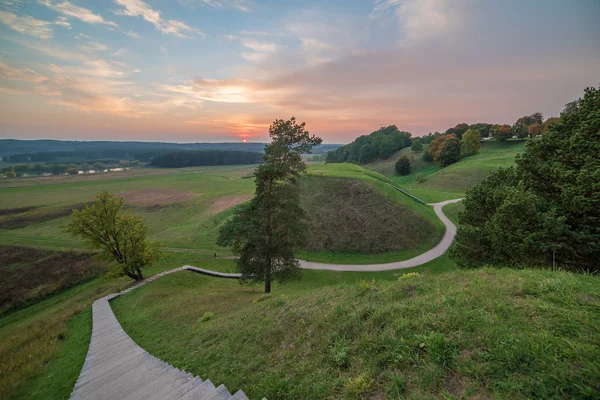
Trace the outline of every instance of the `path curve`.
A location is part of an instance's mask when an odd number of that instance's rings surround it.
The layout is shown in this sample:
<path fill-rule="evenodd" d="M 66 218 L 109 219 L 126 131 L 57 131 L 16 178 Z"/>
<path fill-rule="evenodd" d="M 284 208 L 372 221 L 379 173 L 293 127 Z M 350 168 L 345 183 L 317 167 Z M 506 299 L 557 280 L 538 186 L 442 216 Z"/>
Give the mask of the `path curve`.
<path fill-rule="evenodd" d="M 92 307 L 93 324 L 91 340 L 84 364 L 70 397 L 71 400 L 109 400 L 113 399 L 144 400 L 248 400 L 245 394 L 240 390 L 233 395 L 222 385 L 215 387 L 210 380 L 204 380 L 178 369 L 151 355 L 135 343 L 121 327 L 109 304 L 110 300 L 167 274 L 183 270 L 186 268 L 176 268 L 152 276 L 121 292 L 106 296 L 95 301 Z"/>
<path fill-rule="evenodd" d="M 382 264 L 359 264 L 355 265 L 351 264 L 333 264 L 314 262 L 310 262 L 303 260 L 299 260 L 301 268 L 305 269 L 322 270 L 347 271 L 363 272 L 382 271 L 401 269 L 419 266 L 435 259 L 439 257 L 445 253 L 451 245 L 456 234 L 456 227 L 445 215 L 442 210 L 445 205 L 459 202 L 463 199 L 454 199 L 436 203 L 427 204 L 433 207 L 436 214 L 446 228 L 444 235 L 440 242 L 434 247 L 426 252 L 408 260 Z"/>

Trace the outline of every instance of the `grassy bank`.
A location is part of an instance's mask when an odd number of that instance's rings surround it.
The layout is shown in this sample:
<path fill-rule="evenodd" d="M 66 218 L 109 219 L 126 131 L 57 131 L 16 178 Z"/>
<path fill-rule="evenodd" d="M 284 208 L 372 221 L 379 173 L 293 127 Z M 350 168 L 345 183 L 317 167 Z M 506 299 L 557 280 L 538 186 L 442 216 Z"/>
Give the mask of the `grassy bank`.
<path fill-rule="evenodd" d="M 364 167 L 385 175 L 391 179 L 397 184 L 414 195 L 428 202 L 435 202 L 463 197 L 466 190 L 476 185 L 489 173 L 494 171 L 501 167 L 507 167 L 514 164 L 516 154 L 523 153 L 526 141 L 511 140 L 504 143 L 493 141 L 485 141 L 481 143 L 481 151 L 476 155 L 464 158 L 446 168 L 442 168 L 432 163 L 422 161 L 422 152 L 416 153 L 407 148 L 401 150 L 386 160 L 380 160 L 364 166 Z M 402 154 L 410 158 L 412 167 L 411 174 L 404 176 L 396 176 L 393 165 Z M 419 172 L 426 180 L 421 183 L 416 183 L 416 176 Z"/>
<path fill-rule="evenodd" d="M 273 296 L 264 296 L 258 288 L 181 272 L 165 277 L 113 301 L 113 307 L 126 331 L 143 347 L 160 358 L 233 390 L 241 388 L 252 398 L 288 399 L 389 398 L 570 398 L 591 398 L 599 389 L 599 363 L 600 286 L 596 277 L 540 270 L 485 269 L 476 271 L 459 271 L 438 275 L 427 273 L 398 277 L 398 271 L 380 275 L 374 281 L 368 274 L 352 283 L 351 275 L 341 274 L 346 283 L 324 285 L 319 271 L 306 275 L 301 285 L 292 283 L 276 287 Z"/>

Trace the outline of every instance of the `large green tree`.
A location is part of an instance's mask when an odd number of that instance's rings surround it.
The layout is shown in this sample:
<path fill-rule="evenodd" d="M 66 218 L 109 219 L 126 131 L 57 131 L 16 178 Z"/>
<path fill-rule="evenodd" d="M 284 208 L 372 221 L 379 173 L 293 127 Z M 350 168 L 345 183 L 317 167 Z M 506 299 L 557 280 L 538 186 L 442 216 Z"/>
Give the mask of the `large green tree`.
<path fill-rule="evenodd" d="M 238 208 L 233 217 L 220 230 L 217 243 L 222 246 L 231 246 L 233 251 L 238 255 L 237 267 L 243 276 L 259 281 L 264 281 L 264 293 L 270 293 L 272 280 L 276 279 L 281 280 L 297 275 L 300 266 L 294 255 L 294 247 L 300 246 L 305 242 L 308 230 L 305 214 L 299 203 L 299 194 L 298 179 L 306 167 L 300 156 L 304 153 L 309 153 L 313 146 L 321 145 L 322 139 L 310 134 L 305 128 L 305 123 L 298 124 L 293 116 L 290 120 L 275 120 L 268 131 L 273 142 L 265 147 L 265 163 L 257 167 L 254 174 L 256 187 L 255 195 L 248 204 Z"/>
<path fill-rule="evenodd" d="M 524 139 L 529 135 L 528 131 L 528 127 L 532 124 L 536 123 L 541 125 L 543 122 L 543 115 L 537 111 L 536 113 L 526 116 L 519 118 L 512 127 L 511 130 L 518 138 Z"/>
<path fill-rule="evenodd" d="M 75 236 L 83 238 L 93 248 L 99 251 L 99 256 L 105 260 L 117 262 L 117 275 L 125 275 L 137 281 L 143 279 L 142 269 L 154 263 L 160 255 L 157 245 L 151 243 L 146 239 L 148 229 L 142 218 L 122 213 L 123 199 L 114 197 L 109 191 L 103 191 L 97 195 L 96 200 L 91 206 L 86 206 L 83 210 L 73 210 L 73 219 L 66 230 Z"/>
<path fill-rule="evenodd" d="M 464 201 L 465 211 L 460 216 L 460 222 L 452 255 L 459 265 L 466 267 L 478 267 L 487 263 L 523 266 L 547 266 L 555 264 L 563 268 L 578 270 L 597 271 L 600 257 L 600 90 L 588 87 L 583 98 L 576 102 L 569 103 L 558 121 L 549 126 L 544 134 L 529 141 L 523 154 L 517 158 L 517 167 L 496 172 L 468 192 Z"/>
<path fill-rule="evenodd" d="M 479 132 L 468 129 L 463 135 L 461 141 L 461 156 L 469 156 L 478 153 L 481 145 L 480 142 L 481 137 Z"/>
<path fill-rule="evenodd" d="M 403 176 L 406 175 L 410 174 L 411 170 L 411 166 L 409 158 L 406 156 L 401 156 L 395 164 L 395 169 L 398 174 Z"/>
<path fill-rule="evenodd" d="M 513 136 L 512 130 L 510 125 L 506 124 L 502 124 L 504 125 L 494 125 L 492 129 L 492 134 L 493 138 L 501 142 L 507 141 L 509 139 Z"/>
<path fill-rule="evenodd" d="M 411 145 L 411 150 L 415 152 L 419 152 L 423 150 L 423 146 L 422 142 L 420 138 L 414 138 Z"/>
<path fill-rule="evenodd" d="M 443 137 L 443 142 L 440 144 L 436 154 L 434 157 L 436 163 L 443 167 L 448 166 L 456 162 L 460 159 L 461 155 L 461 146 L 460 141 L 454 134 L 450 134 Z"/>

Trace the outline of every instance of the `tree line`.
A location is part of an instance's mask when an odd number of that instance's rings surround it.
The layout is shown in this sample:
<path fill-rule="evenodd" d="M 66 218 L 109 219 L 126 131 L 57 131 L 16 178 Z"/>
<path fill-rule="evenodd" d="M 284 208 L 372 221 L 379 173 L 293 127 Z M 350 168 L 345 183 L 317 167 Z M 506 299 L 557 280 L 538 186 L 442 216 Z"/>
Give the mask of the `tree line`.
<path fill-rule="evenodd" d="M 394 124 L 387 127 L 383 127 L 367 135 L 360 136 L 351 143 L 328 152 L 326 161 L 333 163 L 349 162 L 361 164 L 365 164 L 380 159 L 387 159 L 396 151 L 411 145 L 411 133 L 399 130 Z"/>
<path fill-rule="evenodd" d="M 190 151 L 174 152 L 161 155 L 152 159 L 150 165 L 163 168 L 177 168 L 195 166 L 235 165 L 250 164 L 257 164 L 262 162 L 263 158 L 262 154 L 256 152 L 219 150 L 211 151 L 202 150 L 198 151 Z"/>
<path fill-rule="evenodd" d="M 465 194 L 464 212 L 459 215 L 460 223 L 451 256 L 461 267 L 474 268 L 486 265 L 537 266 L 551 266 L 580 271 L 598 271 L 598 260 L 600 256 L 600 90 L 589 87 L 582 98 L 567 105 L 559 117 L 545 128 L 544 134 L 529 141 L 523 154 L 517 157 L 516 166 L 498 170 Z M 530 121 L 523 121 L 516 126 L 524 132 L 523 126 L 531 127 Z"/>

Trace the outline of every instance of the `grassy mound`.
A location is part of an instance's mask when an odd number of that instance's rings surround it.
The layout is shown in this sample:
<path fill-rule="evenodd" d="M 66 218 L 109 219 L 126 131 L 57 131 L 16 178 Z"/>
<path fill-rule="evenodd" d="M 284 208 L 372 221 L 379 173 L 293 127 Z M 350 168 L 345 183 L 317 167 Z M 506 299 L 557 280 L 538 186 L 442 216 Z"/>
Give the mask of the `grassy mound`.
<path fill-rule="evenodd" d="M 403 149 L 386 160 L 382 160 L 366 165 L 365 168 L 379 172 L 389 177 L 404 189 L 429 202 L 440 201 L 463 197 L 465 192 L 483 180 L 487 174 L 496 170 L 500 167 L 507 167 L 514 164 L 516 155 L 524 151 L 526 141 L 510 141 L 503 143 L 492 141 L 484 141 L 479 153 L 473 156 L 467 157 L 448 167 L 442 168 L 434 164 L 422 160 L 422 153 L 414 153 L 409 149 Z M 410 175 L 400 177 L 395 175 L 394 164 L 401 155 L 405 155 L 411 159 L 412 170 Z M 420 172 L 425 178 L 425 182 L 417 183 L 416 176 Z"/>
<path fill-rule="evenodd" d="M 476 271 L 455 271 L 440 276 L 407 274 L 391 282 L 371 280 L 313 288 L 309 285 L 291 284 L 277 287 L 274 296 L 263 296 L 259 290 L 184 272 L 164 277 L 113 301 L 113 308 L 125 329 L 137 343 L 157 357 L 233 390 L 242 389 L 252 398 L 287 399 L 398 398 L 593 398 L 600 388 L 600 350 L 597 345 L 600 340 L 600 286 L 597 277 L 539 270 L 484 269 Z"/>
<path fill-rule="evenodd" d="M 429 223 L 412 210 L 403 206 L 396 201 L 380 194 L 366 183 L 356 180 L 332 178 L 322 178 L 314 176 L 306 176 L 301 182 L 301 204 L 311 219 L 309 239 L 305 250 L 316 252 L 326 251 L 344 253 L 375 254 L 390 251 L 417 248 L 431 236 L 437 236 L 436 227 Z"/>
<path fill-rule="evenodd" d="M 392 181 L 382 175 L 364 169 L 356 165 L 344 164 L 312 165 L 301 181 L 301 204 L 308 214 L 311 221 L 308 246 L 298 253 L 298 257 L 316 261 L 339 263 L 355 263 L 360 264 L 397 261 L 410 258 L 428 250 L 439 242 L 444 230 L 443 226 L 430 207 L 419 203 L 391 187 Z"/>

